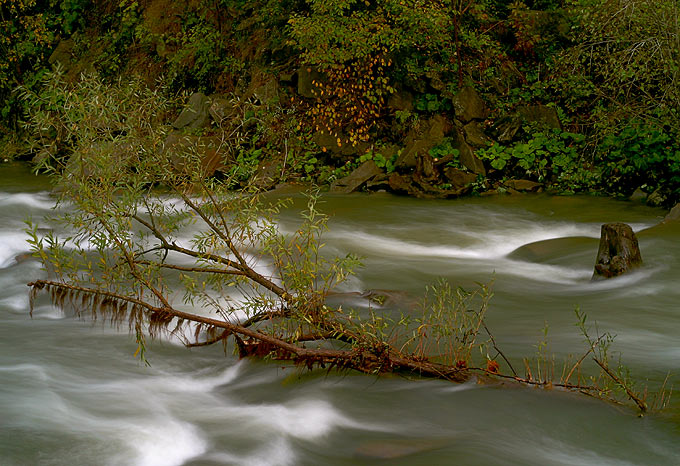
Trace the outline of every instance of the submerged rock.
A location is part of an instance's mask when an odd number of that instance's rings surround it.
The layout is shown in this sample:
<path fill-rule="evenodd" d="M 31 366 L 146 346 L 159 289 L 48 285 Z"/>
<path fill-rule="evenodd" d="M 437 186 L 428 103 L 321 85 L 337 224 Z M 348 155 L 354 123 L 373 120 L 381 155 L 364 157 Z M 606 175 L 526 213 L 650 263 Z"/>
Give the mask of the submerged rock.
<path fill-rule="evenodd" d="M 594 270 L 593 279 L 612 278 L 628 272 L 633 269 L 642 265 L 642 259 L 637 239 L 631 227 L 624 223 L 610 223 L 602 225 L 600 242 Z"/>
<path fill-rule="evenodd" d="M 542 264 L 552 264 L 562 266 L 566 266 L 575 269 L 580 268 L 585 263 L 589 262 L 593 249 L 597 244 L 597 239 L 591 237 L 579 236 L 570 236 L 537 241 L 525 244 L 517 248 L 507 256 L 509 259 Z"/>

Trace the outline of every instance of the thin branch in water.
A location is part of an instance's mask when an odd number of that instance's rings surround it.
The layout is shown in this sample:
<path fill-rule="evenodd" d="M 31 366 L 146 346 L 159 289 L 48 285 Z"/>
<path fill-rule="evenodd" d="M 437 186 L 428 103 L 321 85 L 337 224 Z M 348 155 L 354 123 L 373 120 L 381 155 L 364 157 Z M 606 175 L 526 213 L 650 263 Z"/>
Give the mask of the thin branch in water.
<path fill-rule="evenodd" d="M 604 364 L 597 358 L 592 358 L 603 370 L 606 374 L 610 377 L 622 388 L 623 388 L 631 400 L 633 400 L 637 405 L 642 413 L 644 413 L 647 411 L 647 407 L 646 403 L 637 396 L 629 387 L 629 386 L 618 377 Z"/>

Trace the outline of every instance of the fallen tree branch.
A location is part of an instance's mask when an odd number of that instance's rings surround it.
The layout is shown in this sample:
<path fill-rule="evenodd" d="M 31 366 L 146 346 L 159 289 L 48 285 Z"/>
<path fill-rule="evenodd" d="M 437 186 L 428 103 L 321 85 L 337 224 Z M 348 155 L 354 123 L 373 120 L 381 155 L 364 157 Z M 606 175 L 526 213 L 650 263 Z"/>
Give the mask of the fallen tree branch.
<path fill-rule="evenodd" d="M 596 358 L 592 359 L 602 368 L 605 373 L 615 381 L 618 385 L 624 389 L 630 399 L 636 403 L 642 413 L 644 413 L 647 411 L 647 407 L 646 403 L 637 396 L 633 391 L 618 377 L 604 364 Z"/>
<path fill-rule="evenodd" d="M 481 321 L 483 327 L 490 338 L 493 347 L 504 360 L 512 372 L 515 377 L 518 377 L 517 373 L 508 359 L 503 352 L 499 349 L 497 345 L 494 337 L 488 328 L 483 318 Z"/>

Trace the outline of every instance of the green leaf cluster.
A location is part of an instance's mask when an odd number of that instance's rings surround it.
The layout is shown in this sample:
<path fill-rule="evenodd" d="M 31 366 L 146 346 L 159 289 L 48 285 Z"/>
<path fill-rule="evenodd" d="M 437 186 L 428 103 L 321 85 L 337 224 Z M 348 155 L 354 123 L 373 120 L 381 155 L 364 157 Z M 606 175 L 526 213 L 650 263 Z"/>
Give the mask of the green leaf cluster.
<path fill-rule="evenodd" d="M 584 140 L 584 135 L 554 129 L 537 131 L 529 135 L 528 140 L 510 145 L 504 145 L 496 143 L 488 147 L 480 149 L 475 153 L 483 160 L 488 160 L 492 168 L 503 171 L 508 177 L 513 176 L 530 178 L 542 182 L 554 179 L 554 181 L 568 181 L 573 184 L 575 174 L 584 170 L 581 164 L 582 158 L 579 151 Z"/>

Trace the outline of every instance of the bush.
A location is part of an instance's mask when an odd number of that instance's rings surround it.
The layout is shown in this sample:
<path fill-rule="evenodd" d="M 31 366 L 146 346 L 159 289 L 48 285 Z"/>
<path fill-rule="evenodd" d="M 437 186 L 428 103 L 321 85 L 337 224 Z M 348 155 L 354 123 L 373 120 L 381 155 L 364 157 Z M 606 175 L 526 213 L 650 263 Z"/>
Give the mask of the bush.
<path fill-rule="evenodd" d="M 677 137 L 673 137 L 667 132 L 655 125 L 651 125 L 640 122 L 632 122 L 617 134 L 610 134 L 605 137 L 599 147 L 603 177 L 603 182 L 610 191 L 616 194 L 630 195 L 636 188 L 643 187 L 646 191 L 651 192 L 659 190 L 665 199 L 664 203 L 670 206 L 680 200 L 680 143 Z"/>
<path fill-rule="evenodd" d="M 543 182 L 556 183 L 564 189 L 576 190 L 589 188 L 592 183 L 591 176 L 584 168 L 580 150 L 584 141 L 584 135 L 554 129 L 532 132 L 526 142 L 520 142 L 507 146 L 496 143 L 486 148 L 479 149 L 475 154 L 483 160 L 488 160 L 492 168 L 503 171 L 504 175 L 510 177 L 524 177 Z"/>

